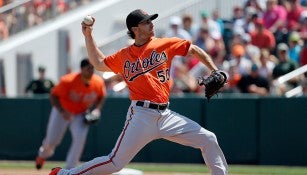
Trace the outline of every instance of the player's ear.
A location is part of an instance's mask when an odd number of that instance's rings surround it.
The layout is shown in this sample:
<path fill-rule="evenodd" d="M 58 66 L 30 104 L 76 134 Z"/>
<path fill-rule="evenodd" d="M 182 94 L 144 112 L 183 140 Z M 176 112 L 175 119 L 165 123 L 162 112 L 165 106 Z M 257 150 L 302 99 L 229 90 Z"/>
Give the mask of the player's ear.
<path fill-rule="evenodd" d="M 131 27 L 131 31 L 133 31 L 135 33 L 138 29 L 138 27 Z"/>

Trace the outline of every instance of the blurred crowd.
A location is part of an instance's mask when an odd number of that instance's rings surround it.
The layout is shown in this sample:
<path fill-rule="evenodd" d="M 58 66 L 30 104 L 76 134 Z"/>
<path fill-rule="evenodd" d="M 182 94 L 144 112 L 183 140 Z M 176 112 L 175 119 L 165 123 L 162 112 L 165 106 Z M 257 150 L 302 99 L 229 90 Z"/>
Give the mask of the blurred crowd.
<path fill-rule="evenodd" d="M 39 24 L 58 15 L 62 14 L 81 5 L 86 4 L 92 0 L 31 0 L 11 9 L 0 13 L 0 42 L 8 37 L 21 31 Z M 9 5 L 11 5 L 16 1 L 12 0 L 0 0 L 0 8 Z"/>
<path fill-rule="evenodd" d="M 173 16 L 170 20 L 170 29 L 166 32 L 165 36 L 176 36 L 182 38 L 189 39 L 210 54 L 218 68 L 229 73 L 229 81 L 227 85 L 223 90 L 224 93 L 251 93 L 261 95 L 266 95 L 270 94 L 283 95 L 290 90 L 299 86 L 303 87 L 306 86 L 306 75 L 296 77 L 281 85 L 276 82 L 279 77 L 307 64 L 307 8 L 304 6 L 307 1 L 293 0 L 266 0 L 262 2 L 255 0 L 246 0 L 242 5 L 233 7 L 233 14 L 231 20 L 226 21 L 220 18 L 219 11 L 215 10 L 210 13 L 206 11 L 200 12 L 201 18 L 201 24 L 194 24 L 193 19 L 188 13 L 181 16 Z M 198 60 L 192 57 L 187 58 L 176 58 L 172 76 L 174 81 L 173 89 L 173 93 L 191 92 L 196 93 L 202 93 L 203 91 L 197 84 L 197 77 L 211 73 L 204 65 L 198 64 Z"/>
<path fill-rule="evenodd" d="M 200 11 L 201 23 L 195 23 L 193 17 L 189 14 L 183 14 L 180 16 L 171 16 L 169 22 L 169 27 L 163 36 L 170 37 L 177 37 L 190 40 L 195 44 L 210 54 L 213 60 L 219 69 L 226 71 L 229 75 L 229 80 L 226 86 L 223 88 L 222 93 L 250 93 L 260 95 L 282 95 L 294 88 L 300 87 L 301 89 L 297 95 L 307 94 L 306 90 L 307 86 L 306 74 L 292 79 L 283 84 L 278 84 L 276 80 L 281 76 L 286 74 L 306 64 L 307 64 L 307 1 L 293 0 L 246 0 L 243 4 L 233 7 L 233 12 L 230 20 L 221 19 L 218 9 L 211 12 L 205 11 Z M 210 71 L 194 57 L 176 57 L 170 73 L 172 80 L 172 94 L 195 93 L 204 93 L 204 89 L 197 84 L 197 77 L 210 74 Z M 112 92 L 112 86 L 121 81 L 115 78 L 110 83 L 108 89 Z M 123 87 L 122 91 L 127 92 Z"/>

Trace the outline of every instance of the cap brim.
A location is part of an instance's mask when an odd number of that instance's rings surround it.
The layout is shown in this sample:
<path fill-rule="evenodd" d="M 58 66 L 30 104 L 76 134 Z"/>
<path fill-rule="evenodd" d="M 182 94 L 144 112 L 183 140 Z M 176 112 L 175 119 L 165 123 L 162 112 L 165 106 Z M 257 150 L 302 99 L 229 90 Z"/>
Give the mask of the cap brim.
<path fill-rule="evenodd" d="M 141 21 L 139 22 L 141 23 L 150 19 L 151 20 L 153 20 L 157 18 L 158 16 L 158 14 L 152 14 L 154 15 L 149 15 L 149 16 L 145 18 Z"/>

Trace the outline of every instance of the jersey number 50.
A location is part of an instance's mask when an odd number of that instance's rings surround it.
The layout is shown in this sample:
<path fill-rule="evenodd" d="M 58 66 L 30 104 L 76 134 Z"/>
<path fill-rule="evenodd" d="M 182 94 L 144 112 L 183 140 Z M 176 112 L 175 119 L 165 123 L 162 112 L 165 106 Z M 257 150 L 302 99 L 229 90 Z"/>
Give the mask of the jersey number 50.
<path fill-rule="evenodd" d="M 164 83 L 164 82 L 169 80 L 170 78 L 170 73 L 169 69 L 167 69 L 163 70 L 157 71 L 157 75 L 162 83 Z"/>

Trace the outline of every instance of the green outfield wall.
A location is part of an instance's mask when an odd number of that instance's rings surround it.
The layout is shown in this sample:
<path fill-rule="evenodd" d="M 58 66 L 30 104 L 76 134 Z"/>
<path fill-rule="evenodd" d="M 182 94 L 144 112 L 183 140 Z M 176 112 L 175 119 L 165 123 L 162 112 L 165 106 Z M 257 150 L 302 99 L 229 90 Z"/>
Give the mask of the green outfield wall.
<path fill-rule="evenodd" d="M 173 110 L 190 118 L 216 134 L 220 145 L 224 152 L 227 161 L 231 164 L 250 164 L 273 165 L 307 165 L 307 97 L 292 98 L 274 97 L 240 96 L 223 95 L 213 99 L 209 102 L 202 97 L 190 95 L 181 97 L 177 96 L 172 96 L 170 100 L 170 108 Z M 34 160 L 35 156 L 44 136 L 51 106 L 47 96 L 42 97 L 28 98 L 0 98 L 0 160 Z M 119 97 L 108 97 L 102 112 L 102 117 L 99 123 L 91 127 L 88 136 L 82 160 L 86 161 L 98 156 L 107 155 L 112 149 L 124 125 L 127 110 L 130 103 L 129 98 Z M 199 150 L 174 143 L 164 140 L 156 140 L 144 147 L 136 156 L 132 162 L 152 162 L 175 163 L 200 163 L 204 162 Z M 71 141 L 70 133 L 67 132 L 61 144 L 56 150 L 55 155 L 49 160 L 64 160 Z"/>

